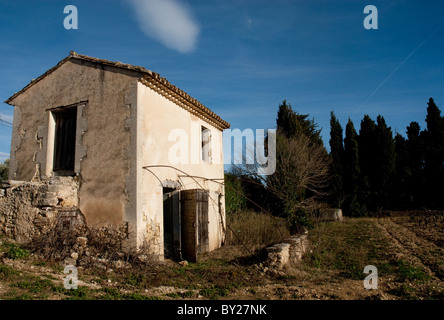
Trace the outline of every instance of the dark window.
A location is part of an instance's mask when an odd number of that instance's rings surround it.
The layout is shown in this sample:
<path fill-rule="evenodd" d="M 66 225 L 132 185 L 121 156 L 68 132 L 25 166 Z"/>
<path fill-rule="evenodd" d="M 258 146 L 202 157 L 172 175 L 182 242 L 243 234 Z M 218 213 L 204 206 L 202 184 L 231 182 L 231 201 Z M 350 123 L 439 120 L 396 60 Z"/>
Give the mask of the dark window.
<path fill-rule="evenodd" d="M 73 107 L 62 110 L 54 111 L 55 123 L 55 138 L 54 153 L 53 170 L 59 175 L 73 175 L 74 173 L 75 154 L 76 138 L 76 130 L 77 108 Z"/>

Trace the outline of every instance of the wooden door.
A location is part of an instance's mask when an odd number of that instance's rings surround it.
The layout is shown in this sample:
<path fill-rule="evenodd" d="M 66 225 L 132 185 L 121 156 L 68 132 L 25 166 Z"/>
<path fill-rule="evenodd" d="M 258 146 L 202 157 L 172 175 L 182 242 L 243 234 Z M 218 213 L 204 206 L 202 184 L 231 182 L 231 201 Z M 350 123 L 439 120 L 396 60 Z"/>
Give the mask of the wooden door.
<path fill-rule="evenodd" d="M 181 217 L 182 224 L 181 225 L 181 239 L 183 258 L 192 262 L 197 262 L 197 253 L 209 252 L 209 231 L 208 226 L 209 222 L 208 215 L 208 192 L 203 190 L 194 189 L 192 190 L 185 190 L 181 192 L 181 206 L 182 210 Z"/>

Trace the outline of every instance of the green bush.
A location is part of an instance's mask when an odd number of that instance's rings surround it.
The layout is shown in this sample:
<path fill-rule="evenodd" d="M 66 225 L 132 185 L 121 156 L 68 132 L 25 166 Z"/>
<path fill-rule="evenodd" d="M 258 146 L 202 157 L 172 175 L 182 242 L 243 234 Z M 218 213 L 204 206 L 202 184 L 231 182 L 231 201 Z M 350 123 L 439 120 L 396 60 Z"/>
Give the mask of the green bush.
<path fill-rule="evenodd" d="M 15 244 L 9 244 L 9 247 L 6 255 L 7 255 L 8 258 L 15 260 L 26 258 L 29 256 L 29 252 L 26 250 L 21 248 Z"/>
<path fill-rule="evenodd" d="M 9 170 L 9 159 L 6 159 L 3 164 L 0 164 L 0 181 L 7 180 L 8 180 Z"/>
<path fill-rule="evenodd" d="M 242 183 L 239 178 L 232 174 L 226 172 L 225 177 L 225 204 L 226 212 L 228 215 L 236 213 L 244 209 L 247 203 L 244 194 Z"/>
<path fill-rule="evenodd" d="M 19 273 L 19 272 L 12 268 L 6 265 L 2 264 L 0 264 L 0 279 L 4 280 L 12 278 L 13 276 L 17 276 Z"/>

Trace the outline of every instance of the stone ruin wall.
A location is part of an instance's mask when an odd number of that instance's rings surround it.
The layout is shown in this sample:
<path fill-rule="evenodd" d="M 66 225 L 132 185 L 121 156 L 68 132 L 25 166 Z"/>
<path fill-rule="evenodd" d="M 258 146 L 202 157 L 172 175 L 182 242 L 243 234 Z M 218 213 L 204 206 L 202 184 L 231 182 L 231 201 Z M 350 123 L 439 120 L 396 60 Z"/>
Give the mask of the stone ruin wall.
<path fill-rule="evenodd" d="M 308 232 L 301 235 L 295 236 L 290 238 L 286 241 L 282 243 L 276 244 L 270 247 L 266 248 L 267 258 L 262 266 L 265 268 L 264 271 L 271 270 L 269 269 L 281 270 L 288 266 L 290 267 L 294 266 L 301 261 L 303 257 L 309 248 Z"/>
<path fill-rule="evenodd" d="M 0 183 L 0 234 L 4 234 L 9 237 L 20 243 L 28 243 L 36 236 L 47 233 L 49 231 L 59 223 L 66 225 L 75 223 L 84 220 L 83 216 L 78 209 L 78 191 L 79 185 L 76 178 L 68 177 L 55 177 L 48 181 L 38 182 L 12 181 L 5 181 Z"/>

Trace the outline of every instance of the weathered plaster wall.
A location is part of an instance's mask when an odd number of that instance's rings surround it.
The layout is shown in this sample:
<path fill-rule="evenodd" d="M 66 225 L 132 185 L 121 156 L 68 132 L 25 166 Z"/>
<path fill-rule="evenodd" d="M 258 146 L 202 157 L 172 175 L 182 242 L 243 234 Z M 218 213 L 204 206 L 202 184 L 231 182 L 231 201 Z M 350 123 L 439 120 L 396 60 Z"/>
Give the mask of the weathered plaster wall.
<path fill-rule="evenodd" d="M 222 148 L 222 132 L 165 98 L 143 84 L 139 84 L 137 97 L 139 110 L 138 125 L 138 143 L 137 147 L 141 166 L 164 165 L 169 165 L 181 170 L 190 175 L 211 179 L 221 179 L 217 182 L 223 182 L 224 174 Z M 225 224 L 224 190 L 222 184 L 199 178 L 194 179 L 185 177 L 183 173 L 171 168 L 151 167 L 150 172 L 142 169 L 141 178 L 138 182 L 139 214 L 137 223 L 138 227 L 137 233 L 140 239 L 153 236 L 157 239 L 159 254 L 163 254 L 163 195 L 162 182 L 169 180 L 179 182 L 182 189 L 198 189 L 202 187 L 210 191 L 209 208 L 209 249 L 212 250 L 219 247 L 224 238 L 223 232 Z M 180 129 L 185 135 L 188 152 L 187 163 L 172 163 L 168 153 L 180 140 L 169 141 L 169 136 L 173 129 Z M 210 129 L 212 134 L 212 143 L 213 164 L 201 163 L 201 125 Z"/>
<path fill-rule="evenodd" d="M 46 148 L 53 142 L 48 140 L 48 129 L 49 109 L 74 104 L 87 99 L 88 103 L 79 110 L 78 119 L 88 119 L 78 124 L 83 157 L 77 157 L 76 168 L 82 180 L 79 195 L 80 201 L 79 205 L 87 220 L 88 225 L 92 227 L 110 223 L 118 224 L 123 222 L 127 203 L 126 183 L 130 170 L 130 156 L 128 147 L 131 139 L 127 120 L 131 115 L 131 105 L 125 102 L 125 97 L 140 76 L 137 72 L 102 65 L 75 59 L 71 59 L 56 70 L 15 98 L 12 103 L 15 107 L 15 113 L 11 153 L 11 179 L 29 181 L 39 176 L 46 179 L 45 164 Z"/>

